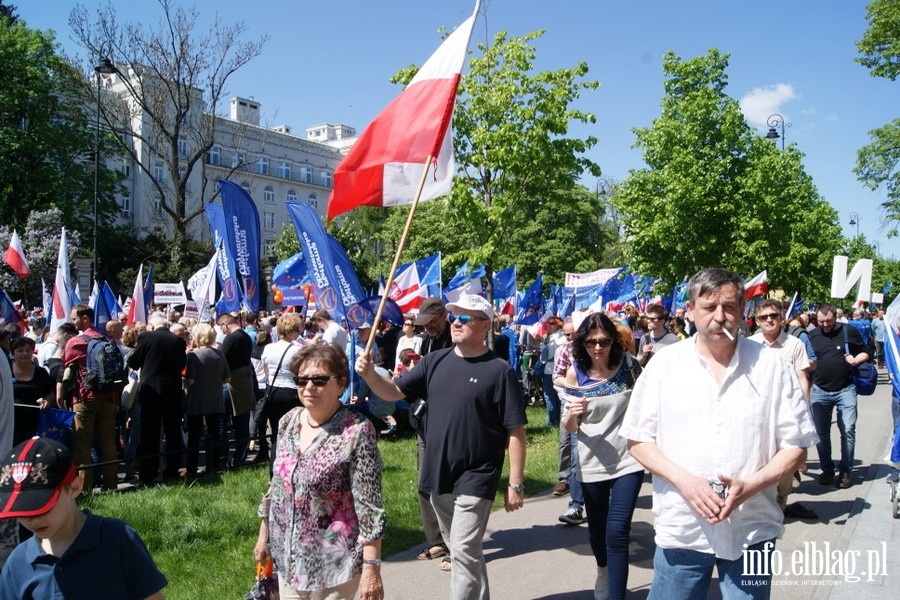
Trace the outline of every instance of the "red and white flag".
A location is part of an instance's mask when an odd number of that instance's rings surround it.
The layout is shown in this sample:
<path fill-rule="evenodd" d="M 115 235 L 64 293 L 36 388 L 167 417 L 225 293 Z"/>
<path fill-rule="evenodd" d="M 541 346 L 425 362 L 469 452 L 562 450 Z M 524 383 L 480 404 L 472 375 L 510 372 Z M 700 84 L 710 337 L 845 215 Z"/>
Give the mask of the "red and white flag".
<path fill-rule="evenodd" d="M 144 298 L 144 290 L 142 269 L 142 265 L 140 265 L 132 295 L 127 311 L 127 327 L 133 327 L 136 322 L 141 322 L 146 324 L 148 318 Z"/>
<path fill-rule="evenodd" d="M 24 278 L 30 275 L 31 271 L 25 257 L 21 242 L 16 230 L 14 230 L 11 237 L 9 245 L 5 255 L 5 261 L 15 272 L 19 278 Z"/>
<path fill-rule="evenodd" d="M 768 294 L 767 270 L 763 270 L 762 272 L 745 284 L 744 300 L 748 300 L 754 297 Z"/>
<path fill-rule="evenodd" d="M 418 307 L 422 301 L 428 296 L 427 287 L 421 285 L 415 261 L 400 267 L 391 285 L 389 292 L 389 298 L 395 301 L 404 315 Z"/>
<path fill-rule="evenodd" d="M 449 194 L 455 167 L 452 148 L 451 125 L 460 75 L 477 13 L 477 5 L 475 12 L 450 35 L 422 67 L 404 90 L 368 126 L 336 169 L 333 180 L 334 187 L 328 203 L 327 215 L 329 219 L 360 206 L 392 206 L 412 203 L 427 160 L 431 158 L 430 170 L 420 200 L 426 200 Z"/>
<path fill-rule="evenodd" d="M 67 241 L 65 229 L 63 227 L 61 236 L 52 302 L 51 332 L 55 332 L 62 323 L 69 322 L 73 304 L 71 294 L 71 280 L 67 248 Z"/>

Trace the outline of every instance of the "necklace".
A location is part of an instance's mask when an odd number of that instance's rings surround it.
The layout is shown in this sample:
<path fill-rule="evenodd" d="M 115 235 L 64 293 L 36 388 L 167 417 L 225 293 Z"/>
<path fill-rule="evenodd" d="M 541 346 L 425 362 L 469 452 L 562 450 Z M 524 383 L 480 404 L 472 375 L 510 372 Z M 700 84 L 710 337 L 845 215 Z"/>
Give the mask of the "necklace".
<path fill-rule="evenodd" d="M 308 408 L 305 412 L 305 419 L 308 426 L 313 429 L 319 429 L 328 423 L 337 413 L 340 409 L 340 406 L 337 410 L 324 421 L 316 425 L 315 425 L 310 421 L 309 412 Z"/>

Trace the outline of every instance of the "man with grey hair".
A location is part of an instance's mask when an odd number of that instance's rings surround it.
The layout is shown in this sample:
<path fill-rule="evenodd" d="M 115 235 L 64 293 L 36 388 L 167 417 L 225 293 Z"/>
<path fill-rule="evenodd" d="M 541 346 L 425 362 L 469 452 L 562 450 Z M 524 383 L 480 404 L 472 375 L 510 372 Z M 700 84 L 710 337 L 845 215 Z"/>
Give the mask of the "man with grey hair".
<path fill-rule="evenodd" d="M 723 269 L 703 269 L 688 282 L 687 312 L 698 330 L 694 338 L 662 348 L 648 364 L 637 382 L 619 434 L 628 440 L 629 452 L 653 474 L 653 502 L 656 550 L 650 600 L 706 597 L 716 566 L 723 597 L 769 598 L 772 574 L 743 572 L 747 552 L 755 560 L 769 560 L 775 541 L 783 532 L 783 515 L 776 500 L 776 483 L 799 467 L 806 449 L 818 440 L 795 370 L 771 349 L 739 337 L 738 326 L 743 317 L 744 285 L 740 277 Z"/>
<path fill-rule="evenodd" d="M 184 340 L 168 330 L 168 321 L 164 313 L 154 313 L 149 319 L 148 330 L 140 336 L 136 347 L 127 360 L 128 366 L 134 370 L 141 369 L 141 384 L 138 395 L 141 410 L 140 443 L 138 448 L 140 481 L 147 486 L 156 480 L 159 470 L 160 431 L 165 431 L 166 449 L 164 479 L 174 479 L 178 477 L 184 448 L 181 425 L 183 413 L 182 373 L 186 365 L 186 345 Z"/>

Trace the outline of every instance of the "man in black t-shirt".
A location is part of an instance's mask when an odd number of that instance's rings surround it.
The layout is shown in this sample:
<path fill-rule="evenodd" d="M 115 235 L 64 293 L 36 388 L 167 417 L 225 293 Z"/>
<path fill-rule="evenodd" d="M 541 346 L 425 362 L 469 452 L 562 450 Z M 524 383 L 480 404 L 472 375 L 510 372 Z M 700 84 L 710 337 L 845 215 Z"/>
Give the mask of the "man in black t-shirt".
<path fill-rule="evenodd" d="M 830 304 L 821 304 L 817 310 L 818 327 L 812 330 L 809 335 L 816 357 L 816 368 L 813 374 L 813 385 L 811 391 L 811 410 L 816 430 L 820 440 L 816 447 L 822 471 L 818 480 L 821 485 L 830 485 L 835 480 L 835 465 L 831 453 L 831 426 L 832 416 L 836 407 L 841 440 L 841 459 L 838 466 L 839 472 L 838 487 L 849 488 L 853 485 L 852 472 L 855 448 L 855 431 L 857 416 L 857 395 L 852 375 L 851 368 L 870 359 L 861 336 L 855 328 L 836 322 L 836 307 Z"/>
<path fill-rule="evenodd" d="M 494 313 L 490 303 L 479 296 L 464 295 L 455 303 L 449 303 L 452 340 L 456 347 L 429 353 L 413 368 L 392 381 L 376 374 L 369 356 L 359 356 L 355 369 L 381 398 L 398 400 L 408 396 L 426 399 L 425 431 L 426 449 L 420 476 L 420 490 L 428 492 L 453 558 L 451 599 L 489 598 L 487 575 L 482 543 L 492 501 L 496 494 L 507 446 L 510 464 L 509 487 L 506 492 L 506 511 L 514 511 L 521 507 L 524 501 L 525 413 L 517 378 L 508 363 L 486 347 L 485 341 Z"/>

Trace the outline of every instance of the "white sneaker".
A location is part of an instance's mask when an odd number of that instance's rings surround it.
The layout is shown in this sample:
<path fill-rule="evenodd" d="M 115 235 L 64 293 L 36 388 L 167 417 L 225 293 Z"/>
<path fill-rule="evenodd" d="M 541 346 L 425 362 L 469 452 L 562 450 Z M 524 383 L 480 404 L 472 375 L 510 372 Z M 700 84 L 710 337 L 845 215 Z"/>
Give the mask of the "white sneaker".
<path fill-rule="evenodd" d="M 580 525 L 586 521 L 581 508 L 572 508 L 558 518 L 560 522 L 570 525 Z"/>

